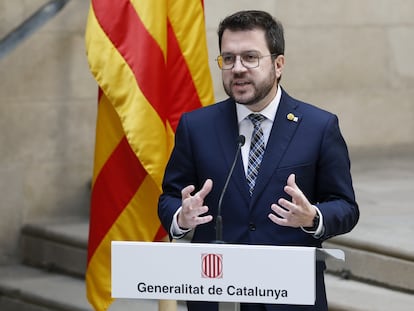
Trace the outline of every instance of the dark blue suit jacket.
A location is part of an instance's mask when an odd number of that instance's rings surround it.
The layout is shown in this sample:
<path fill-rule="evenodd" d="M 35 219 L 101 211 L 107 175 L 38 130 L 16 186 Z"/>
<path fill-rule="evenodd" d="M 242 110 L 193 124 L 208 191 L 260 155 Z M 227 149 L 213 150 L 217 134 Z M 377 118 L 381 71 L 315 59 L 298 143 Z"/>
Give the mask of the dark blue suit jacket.
<path fill-rule="evenodd" d="M 305 246 L 321 247 L 321 243 L 327 238 L 348 232 L 357 224 L 359 212 L 355 199 L 350 172 L 350 164 L 347 147 L 341 134 L 336 116 L 323 110 L 292 98 L 283 90 L 281 99 L 262 162 L 253 195 L 250 197 L 241 158 L 239 158 L 222 203 L 223 227 L 223 240 L 229 243 L 246 244 Z M 175 146 L 165 172 L 162 194 L 159 201 L 159 217 L 165 229 L 169 232 L 173 215 L 181 205 L 181 190 L 192 183 L 198 190 L 207 178 L 213 179 L 213 188 L 204 203 L 209 207 L 209 214 L 216 216 L 219 197 L 237 149 L 238 127 L 235 104 L 233 100 L 229 99 L 222 102 L 184 114 L 181 119 L 176 132 Z M 291 172 L 295 174 L 297 184 L 312 204 L 317 205 L 324 217 L 325 234 L 318 240 L 298 228 L 282 227 L 271 222 L 267 216 L 271 211 L 270 206 L 282 197 L 290 199 L 283 189 Z M 199 226 L 194 230 L 192 241 L 209 243 L 215 239 L 215 220 Z M 317 304 L 320 305 L 313 310 L 324 310 L 323 306 L 326 302 L 323 280 L 324 264 L 319 264 L 318 269 Z M 298 118 L 296 122 L 287 119 L 289 112 Z M 268 305 L 265 310 L 277 310 L 281 306 Z M 188 310 L 215 310 L 211 306 Z M 287 308 L 282 310 L 303 310 L 296 307 Z M 264 310 L 262 306 L 255 310 Z"/>

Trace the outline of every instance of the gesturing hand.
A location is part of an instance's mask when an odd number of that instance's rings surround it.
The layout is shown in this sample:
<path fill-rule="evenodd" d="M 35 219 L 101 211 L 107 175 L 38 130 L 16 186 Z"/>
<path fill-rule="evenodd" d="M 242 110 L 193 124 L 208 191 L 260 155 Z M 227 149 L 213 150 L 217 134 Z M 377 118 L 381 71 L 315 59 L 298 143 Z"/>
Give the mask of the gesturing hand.
<path fill-rule="evenodd" d="M 182 228 L 187 229 L 191 229 L 196 227 L 197 225 L 206 223 L 211 221 L 213 218 L 211 215 L 199 216 L 208 212 L 208 206 L 203 205 L 204 203 L 204 199 L 211 190 L 213 185 L 212 179 L 207 179 L 204 184 L 202 188 L 198 192 L 193 195 L 190 194 L 196 189 L 192 184 L 186 187 L 181 191 L 182 195 L 182 206 L 181 210 L 178 215 L 178 225 Z"/>
<path fill-rule="evenodd" d="M 310 203 L 306 197 L 296 184 L 295 180 L 295 176 L 296 175 L 292 174 L 288 177 L 287 184 L 284 189 L 286 193 L 292 197 L 292 202 L 282 198 L 278 200 L 278 204 L 272 204 L 271 207 L 272 211 L 276 214 L 271 213 L 267 216 L 276 224 L 283 226 L 296 227 L 311 227 L 313 223 L 313 220 L 316 214 L 316 210 Z"/>

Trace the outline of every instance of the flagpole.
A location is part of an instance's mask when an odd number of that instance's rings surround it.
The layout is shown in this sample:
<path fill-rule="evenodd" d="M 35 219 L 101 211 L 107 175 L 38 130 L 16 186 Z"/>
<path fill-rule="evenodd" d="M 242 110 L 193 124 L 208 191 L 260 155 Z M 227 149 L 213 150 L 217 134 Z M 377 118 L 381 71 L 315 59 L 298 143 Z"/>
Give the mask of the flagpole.
<path fill-rule="evenodd" d="M 177 309 L 177 301 L 175 300 L 159 300 L 158 306 L 158 310 L 161 311 L 176 311 Z"/>
<path fill-rule="evenodd" d="M 175 300 L 159 300 L 158 303 L 158 311 L 177 311 L 177 301 Z M 162 242 L 170 242 L 169 239 L 168 235 L 167 237 L 166 235 L 162 240 Z M 172 243 L 175 241 L 173 240 L 171 242 Z"/>

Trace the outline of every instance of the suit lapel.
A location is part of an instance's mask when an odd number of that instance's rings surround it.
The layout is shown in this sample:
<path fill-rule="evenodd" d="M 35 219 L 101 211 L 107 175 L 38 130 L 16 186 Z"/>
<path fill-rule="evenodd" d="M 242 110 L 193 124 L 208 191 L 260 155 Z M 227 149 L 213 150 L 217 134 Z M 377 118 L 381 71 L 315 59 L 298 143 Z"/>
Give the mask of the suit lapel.
<path fill-rule="evenodd" d="M 224 116 L 216 119 L 216 127 L 218 140 L 220 148 L 223 152 L 224 160 L 226 164 L 226 169 L 223 173 L 223 184 L 230 169 L 235 156 L 237 144 L 237 139 L 239 135 L 237 116 L 234 100 L 227 100 L 220 108 L 220 116 Z M 248 192 L 248 188 L 243 166 L 241 154 L 239 154 L 237 162 L 230 181 L 230 186 L 233 182 L 237 187 L 243 198 L 248 202 L 250 198 Z"/>
<path fill-rule="evenodd" d="M 297 103 L 292 99 L 283 91 L 282 95 L 276 115 L 263 158 L 260 168 L 259 174 L 256 181 L 255 190 L 252 197 L 251 206 L 253 205 L 266 186 L 274 172 L 279 166 L 279 164 L 301 120 L 301 115 L 296 110 Z M 288 120 L 293 118 L 293 120 Z"/>

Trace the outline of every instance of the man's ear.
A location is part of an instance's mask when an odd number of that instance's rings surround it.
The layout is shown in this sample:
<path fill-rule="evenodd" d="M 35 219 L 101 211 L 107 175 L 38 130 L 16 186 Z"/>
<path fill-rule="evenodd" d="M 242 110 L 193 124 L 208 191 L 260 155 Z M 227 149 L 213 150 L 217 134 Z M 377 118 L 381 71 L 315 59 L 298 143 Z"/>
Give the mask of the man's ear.
<path fill-rule="evenodd" d="M 284 67 L 285 62 L 285 58 L 284 55 L 278 55 L 274 61 L 275 68 L 276 74 L 277 79 L 280 79 L 282 75 Z"/>

